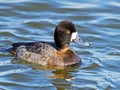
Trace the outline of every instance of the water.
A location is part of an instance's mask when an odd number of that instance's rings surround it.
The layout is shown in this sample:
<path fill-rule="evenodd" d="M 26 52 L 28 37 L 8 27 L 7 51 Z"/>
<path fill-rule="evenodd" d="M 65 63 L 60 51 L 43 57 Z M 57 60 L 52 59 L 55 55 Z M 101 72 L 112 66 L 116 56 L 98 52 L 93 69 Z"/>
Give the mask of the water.
<path fill-rule="evenodd" d="M 61 0 L 48 0 L 50 1 L 44 0 L 0 0 L 0 49 L 1 47 L 0 54 L 0 90 L 119 90 L 120 88 L 120 4 L 119 0 Z M 22 63 L 18 63 L 16 59 L 14 59 L 9 53 L 5 52 L 3 48 L 7 48 L 11 47 L 11 43 L 25 41 L 53 41 L 53 35 L 55 26 L 62 20 L 70 20 L 76 24 L 80 37 L 85 41 L 89 42 L 93 45 L 82 47 L 77 44 L 73 43 L 72 42 L 71 46 L 77 53 L 82 59 L 82 63 L 78 66 L 68 67 L 64 69 L 44 69 L 39 66 L 35 65 L 31 65 Z"/>

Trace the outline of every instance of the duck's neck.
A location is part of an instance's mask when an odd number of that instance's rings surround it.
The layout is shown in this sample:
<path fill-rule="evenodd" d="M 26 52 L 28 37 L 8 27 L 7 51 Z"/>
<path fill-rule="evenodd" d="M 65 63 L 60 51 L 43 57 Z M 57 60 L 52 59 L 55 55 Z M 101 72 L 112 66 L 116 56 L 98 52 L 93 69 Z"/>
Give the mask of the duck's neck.
<path fill-rule="evenodd" d="M 69 44 L 66 44 L 66 45 L 58 47 L 57 45 L 59 51 L 65 51 L 69 49 L 71 49 Z"/>
<path fill-rule="evenodd" d="M 71 49 L 70 46 L 69 46 L 59 49 L 60 51 L 64 52 Z"/>

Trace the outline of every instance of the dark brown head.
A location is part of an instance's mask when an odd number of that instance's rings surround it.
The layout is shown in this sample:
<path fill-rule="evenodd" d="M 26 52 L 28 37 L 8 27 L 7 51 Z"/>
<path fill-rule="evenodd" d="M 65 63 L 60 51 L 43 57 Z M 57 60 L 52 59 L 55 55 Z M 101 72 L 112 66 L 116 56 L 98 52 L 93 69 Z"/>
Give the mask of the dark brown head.
<path fill-rule="evenodd" d="M 70 42 L 72 42 L 77 39 L 79 39 L 77 31 L 75 26 L 72 22 L 68 21 L 61 21 L 56 27 L 54 34 L 54 40 L 57 47 L 61 49 L 67 47 L 65 46 L 69 46 Z"/>

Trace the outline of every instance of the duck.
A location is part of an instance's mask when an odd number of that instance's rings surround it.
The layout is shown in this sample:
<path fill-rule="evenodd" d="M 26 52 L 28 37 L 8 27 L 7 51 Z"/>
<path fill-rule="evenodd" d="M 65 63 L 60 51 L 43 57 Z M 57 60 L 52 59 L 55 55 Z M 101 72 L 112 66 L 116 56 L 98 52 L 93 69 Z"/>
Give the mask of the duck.
<path fill-rule="evenodd" d="M 81 60 L 77 54 L 71 48 L 70 43 L 73 42 L 79 42 L 80 40 L 80 36 L 79 38 L 78 32 L 75 25 L 70 21 L 66 20 L 62 20 L 56 27 L 54 33 L 54 43 L 50 42 L 39 41 L 33 42 L 17 42 L 12 44 L 10 49 L 10 53 L 14 54 L 18 59 L 23 60 L 29 62 L 33 64 L 36 64 L 44 66 L 64 66 L 62 67 L 78 64 L 82 61 Z"/>

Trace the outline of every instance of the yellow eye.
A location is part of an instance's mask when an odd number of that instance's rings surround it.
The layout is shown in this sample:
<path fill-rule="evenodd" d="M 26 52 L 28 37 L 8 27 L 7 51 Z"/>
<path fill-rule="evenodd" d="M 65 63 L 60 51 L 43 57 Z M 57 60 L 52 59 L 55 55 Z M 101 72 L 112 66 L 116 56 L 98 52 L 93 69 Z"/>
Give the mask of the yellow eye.
<path fill-rule="evenodd" d="M 66 33 L 69 34 L 71 33 L 70 30 L 67 30 Z"/>

